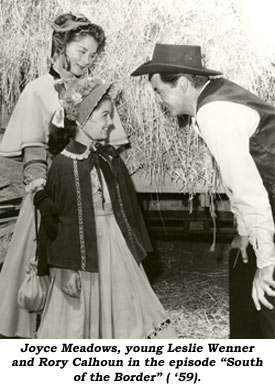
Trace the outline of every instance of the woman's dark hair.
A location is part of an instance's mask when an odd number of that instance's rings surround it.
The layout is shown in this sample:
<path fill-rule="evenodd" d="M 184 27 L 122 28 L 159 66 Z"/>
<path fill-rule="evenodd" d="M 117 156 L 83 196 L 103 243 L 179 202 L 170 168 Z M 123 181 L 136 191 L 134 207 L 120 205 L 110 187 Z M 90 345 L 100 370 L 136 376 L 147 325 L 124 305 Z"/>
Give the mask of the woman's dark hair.
<path fill-rule="evenodd" d="M 48 149 L 49 153 L 54 156 L 60 153 L 70 141 L 71 139 L 75 137 L 77 128 L 77 125 L 75 121 L 69 120 L 65 115 L 64 124 L 64 128 L 60 128 L 51 123 L 50 126 L 50 131 L 48 141 Z"/>
<path fill-rule="evenodd" d="M 84 37 L 88 35 L 92 36 L 98 44 L 97 54 L 104 50 L 106 41 L 106 37 L 104 31 L 101 26 L 90 22 L 90 20 L 84 16 L 79 16 L 71 14 L 62 14 L 56 18 L 53 24 L 54 31 L 52 37 L 52 41 L 51 58 L 55 54 L 59 54 L 63 52 L 66 45 L 79 37 Z M 70 22 L 80 23 L 79 27 L 70 29 Z"/>

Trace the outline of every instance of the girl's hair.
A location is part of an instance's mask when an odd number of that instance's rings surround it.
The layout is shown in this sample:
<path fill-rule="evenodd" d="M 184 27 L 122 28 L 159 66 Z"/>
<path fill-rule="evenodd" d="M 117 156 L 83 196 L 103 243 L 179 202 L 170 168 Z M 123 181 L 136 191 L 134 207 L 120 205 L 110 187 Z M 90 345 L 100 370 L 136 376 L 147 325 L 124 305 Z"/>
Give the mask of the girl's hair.
<path fill-rule="evenodd" d="M 104 31 L 101 26 L 90 22 L 90 20 L 84 16 L 79 16 L 71 14 L 62 14 L 56 18 L 53 24 L 54 32 L 53 30 L 52 41 L 51 57 L 61 54 L 64 50 L 67 44 L 71 42 L 79 37 L 81 38 L 89 35 L 93 37 L 98 44 L 97 54 L 104 50 L 106 39 Z"/>
<path fill-rule="evenodd" d="M 78 126 L 75 120 L 68 119 L 65 112 L 64 124 L 64 128 L 57 127 L 52 122 L 50 125 L 50 129 L 48 141 L 48 150 L 51 155 L 54 156 L 60 153 L 66 146 L 70 141 L 70 140 L 75 138 Z M 106 93 L 102 97 L 90 115 L 91 115 L 93 111 L 101 105 L 103 101 L 108 100 L 112 100 L 110 95 Z"/>

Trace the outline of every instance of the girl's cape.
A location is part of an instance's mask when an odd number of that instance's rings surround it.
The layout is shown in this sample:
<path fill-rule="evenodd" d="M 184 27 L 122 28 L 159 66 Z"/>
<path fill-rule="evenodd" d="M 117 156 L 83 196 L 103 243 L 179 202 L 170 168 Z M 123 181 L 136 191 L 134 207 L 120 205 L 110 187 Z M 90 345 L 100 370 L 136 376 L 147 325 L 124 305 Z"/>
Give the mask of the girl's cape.
<path fill-rule="evenodd" d="M 138 264 L 152 249 L 150 241 L 133 184 L 125 164 L 114 147 L 108 144 L 100 147 L 95 151 L 90 150 L 85 146 L 73 139 L 66 147 L 64 152 L 54 157 L 48 175 L 46 189 L 50 197 L 56 205 L 58 212 L 58 234 L 55 240 L 50 242 L 45 235 L 44 229 L 40 230 L 39 260 L 38 271 L 39 275 L 47 274 L 47 258 L 49 257 L 51 266 L 78 270 L 82 269 L 89 272 L 98 272 L 98 259 L 95 217 L 90 171 L 94 166 L 99 168 L 105 179 L 110 197 L 114 216 L 128 247 Z"/>

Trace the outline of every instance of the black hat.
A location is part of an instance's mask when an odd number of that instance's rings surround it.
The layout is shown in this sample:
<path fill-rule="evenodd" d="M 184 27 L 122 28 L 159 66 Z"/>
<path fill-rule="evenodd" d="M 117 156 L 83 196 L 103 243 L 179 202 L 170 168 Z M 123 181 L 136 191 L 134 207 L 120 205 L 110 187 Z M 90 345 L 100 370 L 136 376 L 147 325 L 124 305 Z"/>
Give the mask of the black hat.
<path fill-rule="evenodd" d="M 157 43 L 155 46 L 152 60 L 145 63 L 137 68 L 130 76 L 138 76 L 146 74 L 167 73 L 185 73 L 189 74 L 210 76 L 221 75 L 221 72 L 205 68 L 203 68 L 202 63 L 201 49 L 200 46 L 183 45 L 161 44 Z"/>

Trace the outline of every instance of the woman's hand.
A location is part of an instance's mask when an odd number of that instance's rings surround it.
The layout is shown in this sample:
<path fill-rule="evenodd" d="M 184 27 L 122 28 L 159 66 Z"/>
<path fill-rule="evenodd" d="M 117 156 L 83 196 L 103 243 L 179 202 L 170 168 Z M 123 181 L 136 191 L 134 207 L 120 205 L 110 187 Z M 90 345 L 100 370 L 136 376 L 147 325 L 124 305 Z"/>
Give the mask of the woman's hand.
<path fill-rule="evenodd" d="M 79 273 L 75 271 L 68 269 L 62 269 L 61 272 L 61 279 L 62 291 L 66 294 L 72 297 L 79 297 L 81 289 L 81 281 Z"/>

